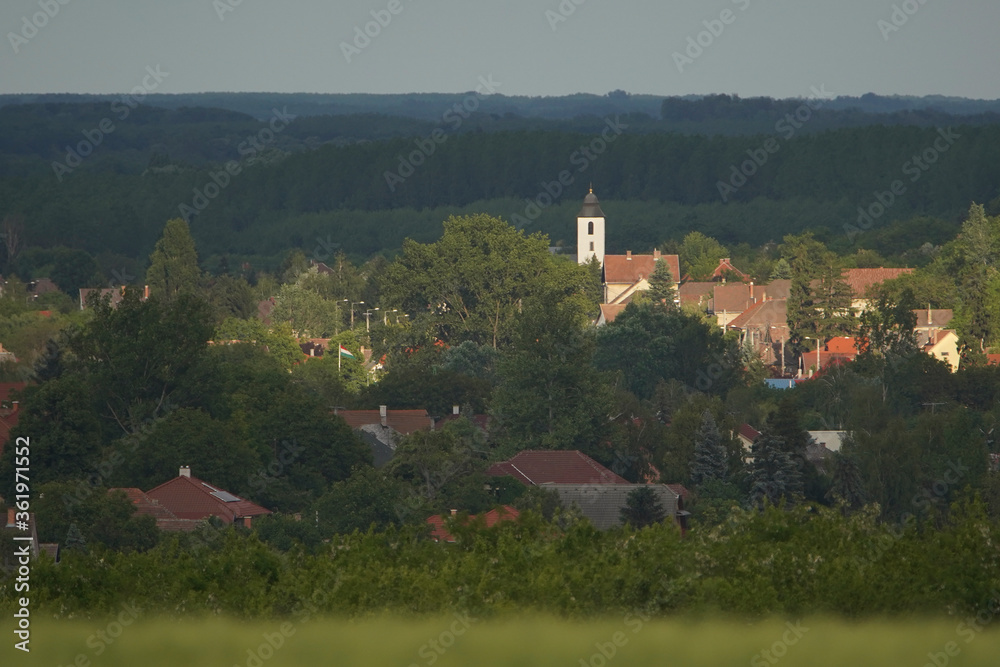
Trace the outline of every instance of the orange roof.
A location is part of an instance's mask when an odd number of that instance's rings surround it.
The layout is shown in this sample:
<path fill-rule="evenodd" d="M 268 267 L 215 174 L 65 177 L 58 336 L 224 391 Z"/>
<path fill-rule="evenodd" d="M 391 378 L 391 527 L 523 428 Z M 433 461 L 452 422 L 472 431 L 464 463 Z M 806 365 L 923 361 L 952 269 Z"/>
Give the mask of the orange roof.
<path fill-rule="evenodd" d="M 875 268 L 847 269 L 843 271 L 843 278 L 856 298 L 865 297 L 871 286 L 879 284 L 887 280 L 894 279 L 906 274 L 912 273 L 915 269 L 909 268 L 888 268 L 880 267 Z"/>
<path fill-rule="evenodd" d="M 852 355 L 856 355 L 858 352 L 857 340 L 852 337 L 833 337 L 827 341 L 824 347 L 824 351 L 832 353 Z"/>
<path fill-rule="evenodd" d="M 679 257 L 675 255 L 661 255 L 657 251 L 649 255 L 630 254 L 624 255 L 604 255 L 604 279 L 605 283 L 622 284 L 633 284 L 644 278 L 648 279 L 655 270 L 657 258 L 666 262 L 675 283 L 679 282 Z"/>
<path fill-rule="evenodd" d="M 485 528 L 491 528 L 502 521 L 515 521 L 519 516 L 519 511 L 510 506 L 504 505 L 499 508 L 495 508 L 481 516 L 485 522 Z M 449 533 L 445 527 L 446 515 L 435 515 L 427 518 L 426 522 L 433 527 L 431 533 L 433 540 L 438 541 L 455 542 L 455 538 Z M 475 515 L 471 515 L 467 518 L 467 522 L 477 519 Z"/>
<path fill-rule="evenodd" d="M 403 435 L 407 435 L 415 431 L 431 430 L 432 426 L 432 420 L 425 409 L 414 410 L 416 409 L 404 410 L 393 409 L 387 411 L 386 421 L 388 427 Z M 344 419 L 352 429 L 358 429 L 367 425 L 376 425 L 381 423 L 380 410 L 339 410 L 335 413 Z"/>

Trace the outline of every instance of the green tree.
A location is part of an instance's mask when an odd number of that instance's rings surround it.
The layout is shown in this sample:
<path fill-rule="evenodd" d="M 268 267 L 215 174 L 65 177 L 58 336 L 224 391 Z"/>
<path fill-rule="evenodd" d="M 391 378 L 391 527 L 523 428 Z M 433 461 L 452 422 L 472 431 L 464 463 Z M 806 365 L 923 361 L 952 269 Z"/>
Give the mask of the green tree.
<path fill-rule="evenodd" d="M 401 308 L 416 321 L 419 314 L 428 313 L 433 317 L 428 322 L 439 339 L 454 344 L 467 340 L 498 347 L 506 345 L 513 334 L 513 323 L 524 299 L 543 286 L 556 261 L 549 253 L 547 238 L 537 233 L 528 236 L 498 218 L 481 215 L 449 218 L 444 224 L 444 232 L 440 240 L 429 245 L 407 240 L 399 257 L 382 275 L 380 284 L 384 305 Z M 586 274 L 586 269 L 569 267 L 573 274 Z"/>
<path fill-rule="evenodd" d="M 603 376 L 592 366 L 594 339 L 587 327 L 588 323 L 583 305 L 578 301 L 560 300 L 558 295 L 547 293 L 526 302 L 515 331 L 513 349 L 507 352 L 498 365 L 499 383 L 494 392 L 491 409 L 500 439 L 510 453 L 522 449 L 592 449 L 607 435 L 610 427 L 609 415 L 611 400 L 610 390 Z"/>
<path fill-rule="evenodd" d="M 783 499 L 791 505 L 802 492 L 802 485 L 798 462 L 788 451 L 784 439 L 766 430 L 754 441 L 751 450 L 753 460 L 750 466 L 750 484 L 749 501 L 752 506 L 761 507 L 765 502 L 776 505 Z"/>
<path fill-rule="evenodd" d="M 675 277 L 672 275 L 666 262 L 661 259 L 656 262 L 656 266 L 653 273 L 648 280 L 650 287 L 648 294 L 654 304 L 661 305 L 669 309 L 676 308 L 677 291 L 675 287 Z"/>
<path fill-rule="evenodd" d="M 161 414 L 186 375 L 198 366 L 212 333 L 210 307 L 195 296 L 181 293 L 173 300 L 165 303 L 154 297 L 145 302 L 140 301 L 138 290 L 129 289 L 117 307 L 112 307 L 107 298 L 93 306 L 93 319 L 70 335 L 69 346 L 77 361 L 77 366 L 86 373 L 93 393 L 102 406 L 101 415 L 128 433 L 137 432 L 144 422 Z"/>
<path fill-rule="evenodd" d="M 187 223 L 182 219 L 176 218 L 167 221 L 162 235 L 150 257 L 150 264 L 146 274 L 146 282 L 149 286 L 151 294 L 156 295 L 168 303 L 176 300 L 181 293 L 194 293 L 198 288 L 201 278 L 196 248 Z"/>
<path fill-rule="evenodd" d="M 693 280 L 708 280 L 723 258 L 729 257 L 729 251 L 716 240 L 700 232 L 694 231 L 687 234 L 682 241 L 678 252 L 682 266 L 682 273 L 690 275 Z"/>
<path fill-rule="evenodd" d="M 620 510 L 620 514 L 622 523 L 640 529 L 661 522 L 665 518 L 666 514 L 661 502 L 653 487 L 649 486 L 644 486 L 635 489 L 628 494 L 626 500 L 626 505 Z"/>
<path fill-rule="evenodd" d="M 705 410 L 702 417 L 702 422 L 694 450 L 694 458 L 691 465 L 691 480 L 697 486 L 711 480 L 725 481 L 727 475 L 728 461 L 728 455 L 721 438 L 715 419 L 709 410 Z"/>

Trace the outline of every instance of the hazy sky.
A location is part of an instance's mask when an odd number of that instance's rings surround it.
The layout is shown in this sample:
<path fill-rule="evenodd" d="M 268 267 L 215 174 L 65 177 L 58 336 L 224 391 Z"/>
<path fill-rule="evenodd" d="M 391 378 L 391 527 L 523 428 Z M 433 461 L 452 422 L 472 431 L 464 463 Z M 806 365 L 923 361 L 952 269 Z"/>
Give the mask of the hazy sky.
<path fill-rule="evenodd" d="M 478 78 L 492 76 L 500 93 L 511 95 L 557 95 L 581 92 L 602 94 L 614 89 L 662 95 L 717 92 L 784 97 L 808 96 L 811 86 L 823 86 L 832 94 L 939 94 L 979 98 L 1000 98 L 1000 38 L 1000 0 L 560 0 L 7 0 L 0 0 L 0 93 L 76 92 L 123 93 L 143 84 L 163 93 L 216 91 L 333 92 L 461 92 L 476 89 Z M 163 76 L 151 78 L 146 69 L 158 67 Z M 375 37 L 354 38 L 367 27 Z M 355 49 L 345 57 L 343 43 Z M 377 25 L 371 11 L 387 25 Z"/>

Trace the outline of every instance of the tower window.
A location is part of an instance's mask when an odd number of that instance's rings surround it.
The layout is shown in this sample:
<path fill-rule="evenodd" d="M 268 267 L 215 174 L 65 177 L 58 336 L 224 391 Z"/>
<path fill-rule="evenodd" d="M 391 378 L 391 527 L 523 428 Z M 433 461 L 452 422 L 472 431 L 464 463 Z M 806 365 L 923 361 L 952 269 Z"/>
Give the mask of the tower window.
<path fill-rule="evenodd" d="M 589 221 L 591 222 L 588 222 L 588 234 L 593 236 L 594 232 L 594 225 L 593 221 Z"/>
<path fill-rule="evenodd" d="M 594 251 L 594 242 L 590 242 L 590 251 Z"/>

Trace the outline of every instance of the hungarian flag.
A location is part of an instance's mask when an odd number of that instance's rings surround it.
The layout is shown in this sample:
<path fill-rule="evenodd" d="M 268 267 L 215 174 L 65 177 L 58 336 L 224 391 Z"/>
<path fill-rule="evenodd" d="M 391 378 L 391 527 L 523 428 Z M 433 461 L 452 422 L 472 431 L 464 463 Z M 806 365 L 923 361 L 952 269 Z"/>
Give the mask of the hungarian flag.
<path fill-rule="evenodd" d="M 354 360 L 355 356 L 348 349 L 341 345 L 339 346 L 340 356 L 343 357 L 349 358 Z"/>

